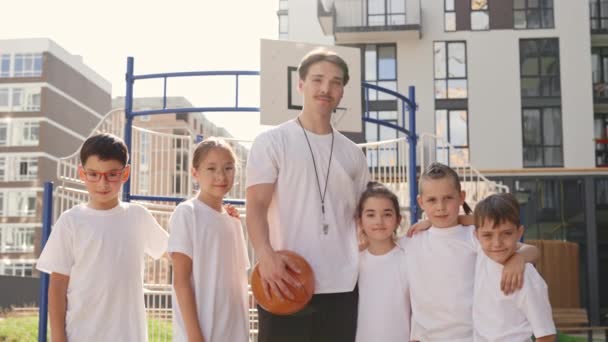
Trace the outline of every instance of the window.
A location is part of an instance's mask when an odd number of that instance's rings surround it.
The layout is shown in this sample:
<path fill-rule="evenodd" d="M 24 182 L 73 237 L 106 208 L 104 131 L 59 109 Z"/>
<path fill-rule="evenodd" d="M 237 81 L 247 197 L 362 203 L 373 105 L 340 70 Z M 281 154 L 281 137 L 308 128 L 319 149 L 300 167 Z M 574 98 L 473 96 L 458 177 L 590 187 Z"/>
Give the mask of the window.
<path fill-rule="evenodd" d="M 604 0 L 589 0 L 590 14 L 590 20 L 591 30 L 608 30 L 608 1 Z"/>
<path fill-rule="evenodd" d="M 6 168 L 7 164 L 7 157 L 3 156 L 0 156 L 0 182 L 6 181 L 7 179 L 7 172 Z"/>
<path fill-rule="evenodd" d="M 562 127 L 561 108 L 543 107 L 545 108 L 523 108 L 523 145 L 524 167 L 558 167 L 563 166 L 563 156 L 562 149 L 563 145 L 562 138 Z"/>
<path fill-rule="evenodd" d="M 440 138 L 437 144 L 437 160 L 447 165 L 458 166 L 462 166 L 468 163 L 469 159 L 468 130 L 468 116 L 466 110 L 455 110 L 439 109 L 435 111 L 435 126 L 436 136 Z"/>
<path fill-rule="evenodd" d="M 8 126 L 7 123 L 3 122 L 0 122 L 0 146 L 4 146 L 7 145 Z"/>
<path fill-rule="evenodd" d="M 11 61 L 11 55 L 9 54 L 3 54 L 1 55 L 0 56 L 0 77 L 10 77 Z"/>
<path fill-rule="evenodd" d="M 435 95 L 435 99 L 460 99 L 468 97 L 467 90 L 466 48 L 465 42 L 434 42 L 434 59 Z"/>
<path fill-rule="evenodd" d="M 37 77 L 41 75 L 42 71 L 42 54 L 37 54 L 30 53 L 26 54 L 15 54 L 14 67 L 14 72 L 13 77 Z"/>
<path fill-rule="evenodd" d="M 288 0 L 279 0 L 279 10 L 288 10 Z"/>
<path fill-rule="evenodd" d="M 41 87 L 30 87 L 28 88 L 0 88 L 0 111 L 11 111 L 15 112 L 26 111 L 40 111 L 40 99 Z"/>
<path fill-rule="evenodd" d="M 489 30 L 489 17 L 488 0 L 471 0 L 471 30 Z"/>
<path fill-rule="evenodd" d="M 608 167 L 608 114 L 604 113 L 596 113 L 594 121 L 594 135 L 596 147 L 596 166 L 601 167 Z"/>
<path fill-rule="evenodd" d="M 2 274 L 4 275 L 26 277 L 30 277 L 33 275 L 34 261 L 22 262 L 23 261 L 11 260 L 13 261 L 4 262 L 4 264 L 0 264 L 0 268 L 2 269 Z"/>
<path fill-rule="evenodd" d="M 19 165 L 18 180 L 35 180 L 37 176 L 38 168 L 38 157 L 21 157 L 19 161 Z"/>
<path fill-rule="evenodd" d="M 27 120 L 17 119 L 5 120 L 0 121 L 0 146 L 33 146 L 38 144 L 39 138 L 39 121 L 29 119 Z"/>
<path fill-rule="evenodd" d="M 0 108 L 4 108 L 8 109 L 9 105 L 9 95 L 10 89 L 8 88 L 0 88 Z"/>
<path fill-rule="evenodd" d="M 594 97 L 597 98 L 608 98 L 608 48 L 593 47 L 592 50 L 592 74 Z"/>
<path fill-rule="evenodd" d="M 405 0 L 367 0 L 367 26 L 379 26 L 402 25 L 406 24 L 405 4 Z"/>
<path fill-rule="evenodd" d="M 396 45 L 366 45 L 364 54 L 365 76 L 365 82 L 373 84 L 392 90 L 397 90 L 397 70 L 396 49 Z M 368 100 L 394 100 L 393 96 L 373 90 L 366 90 L 368 93 Z"/>
<path fill-rule="evenodd" d="M 529 29 L 550 28 L 554 28 L 554 19 L 553 0 L 514 0 L 513 4 L 514 12 L 514 29 Z"/>
<path fill-rule="evenodd" d="M 438 139 L 436 146 L 436 159 L 448 165 L 459 166 L 468 164 L 469 158 L 468 131 L 468 105 L 466 47 L 466 43 L 457 41 L 451 42 L 434 42 L 434 68 L 435 90 L 435 132 Z"/>
<path fill-rule="evenodd" d="M 456 31 L 456 16 L 454 0 L 444 0 L 444 30 L 447 32 L 451 32 Z"/>
<path fill-rule="evenodd" d="M 521 93 L 522 97 L 561 97 L 559 53 L 559 46 L 558 39 L 550 38 L 552 39 L 524 39 L 520 40 Z"/>
<path fill-rule="evenodd" d="M 21 216 L 34 216 L 36 211 L 36 200 L 37 192 L 35 191 L 24 189 L 26 190 L 5 190 L 0 193 L 0 209 L 2 210 L 1 214 L 4 216 L 14 217 Z"/>
<path fill-rule="evenodd" d="M 36 226 L 28 226 L 8 224 L 3 224 L 0 228 L 1 233 L 0 240 L 0 253 L 29 253 L 34 251 L 34 246 Z"/>
<path fill-rule="evenodd" d="M 38 145 L 39 139 L 39 122 L 24 122 L 22 128 L 22 145 Z"/>
<path fill-rule="evenodd" d="M 279 39 L 288 39 L 288 32 L 289 28 L 288 15 L 286 14 L 281 14 L 277 17 L 279 17 Z"/>

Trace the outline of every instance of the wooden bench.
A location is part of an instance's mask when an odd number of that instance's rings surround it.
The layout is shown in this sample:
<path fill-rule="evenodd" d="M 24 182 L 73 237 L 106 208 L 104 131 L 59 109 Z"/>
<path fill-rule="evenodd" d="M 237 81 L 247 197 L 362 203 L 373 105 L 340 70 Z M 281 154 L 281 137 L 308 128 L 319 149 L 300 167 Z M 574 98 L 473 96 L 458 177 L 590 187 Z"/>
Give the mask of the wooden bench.
<path fill-rule="evenodd" d="M 589 342 L 593 341 L 593 331 L 604 331 L 606 341 L 608 341 L 608 327 L 600 326 L 590 326 L 587 310 L 583 308 L 553 308 L 553 318 L 558 332 L 567 333 L 586 333 Z"/>

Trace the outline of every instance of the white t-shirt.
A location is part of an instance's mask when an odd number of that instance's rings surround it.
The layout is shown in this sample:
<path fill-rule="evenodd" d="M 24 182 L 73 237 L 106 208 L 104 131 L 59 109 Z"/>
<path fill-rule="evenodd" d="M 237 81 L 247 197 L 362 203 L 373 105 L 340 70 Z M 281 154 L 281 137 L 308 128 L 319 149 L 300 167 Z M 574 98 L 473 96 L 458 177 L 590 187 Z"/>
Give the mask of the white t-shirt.
<path fill-rule="evenodd" d="M 189 256 L 193 261 L 191 282 L 193 286 L 199 323 L 206 342 L 238 341 L 248 341 L 249 331 L 248 308 L 247 269 L 250 267 L 242 228 L 240 220 L 230 216 L 225 212 L 219 213 L 196 198 L 183 202 L 177 206 L 170 219 L 170 233 L 168 253 L 178 252 Z M 173 334 L 174 341 L 187 341 L 187 334 L 176 296 L 173 290 L 174 329 Z"/>
<path fill-rule="evenodd" d="M 530 337 L 533 333 L 536 338 L 555 334 L 556 330 L 552 318 L 552 311 L 548 296 L 548 291 L 546 283 L 531 264 L 526 264 L 523 288 L 510 295 L 505 295 L 500 289 L 503 266 L 490 259 L 481 251 L 477 257 L 473 311 L 473 317 L 475 332 L 475 341 L 492 342 L 531 341 Z"/>
<path fill-rule="evenodd" d="M 417 234 L 412 238 L 404 238 L 399 242 L 405 247 L 407 264 L 411 293 L 412 315 L 411 340 L 430 341 L 470 342 L 473 338 L 472 306 L 473 300 L 475 265 L 476 257 L 479 245 L 474 235 L 474 226 L 463 226 L 459 225 L 451 228 L 440 228 L 432 227 L 428 230 Z"/>
<path fill-rule="evenodd" d="M 328 234 L 323 234 L 321 202 L 310 150 L 301 127 L 295 120 L 291 120 L 261 134 L 254 140 L 247 163 L 247 186 L 262 184 L 277 184 L 268 211 L 269 232 L 271 245 L 276 250 L 289 249 L 301 255 L 310 263 L 315 275 L 315 293 L 336 293 L 353 291 L 357 280 L 358 266 L 358 247 L 356 235 L 355 210 L 360 195 L 365 188 L 369 177 L 367 167 L 366 157 L 356 145 L 338 131 L 334 130 L 335 138 L 325 202 L 325 212 L 326 220 L 329 225 Z M 325 188 L 325 184 L 331 147 L 331 134 L 319 135 L 306 131 L 315 158 L 321 191 Z"/>
<path fill-rule="evenodd" d="M 67 294 L 66 330 L 68 341 L 110 341 L 117 342 L 148 341 L 144 302 L 143 285 L 144 253 L 156 259 L 163 255 L 167 246 L 167 233 L 144 207 L 136 204 L 122 202 L 114 208 L 107 210 L 95 210 L 83 204 L 74 207 L 61 215 L 54 226 L 49 239 L 37 263 L 37 269 L 43 272 L 64 274 L 70 277 Z"/>
<path fill-rule="evenodd" d="M 374 342 L 378 341 L 387 342 L 400 342 L 409 341 L 410 335 L 410 322 L 411 316 L 410 295 L 404 248 L 397 246 L 384 255 L 373 255 L 366 250 L 361 253 L 358 283 L 359 297 L 356 342 Z"/>

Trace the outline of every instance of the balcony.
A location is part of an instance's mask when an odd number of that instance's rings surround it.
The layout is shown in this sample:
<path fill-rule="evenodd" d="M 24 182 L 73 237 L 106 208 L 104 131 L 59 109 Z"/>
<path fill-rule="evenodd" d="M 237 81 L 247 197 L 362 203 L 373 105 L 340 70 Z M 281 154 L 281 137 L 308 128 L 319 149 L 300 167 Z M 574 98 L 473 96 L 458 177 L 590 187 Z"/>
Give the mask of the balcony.
<path fill-rule="evenodd" d="M 420 39 L 421 33 L 421 0 L 330 0 L 326 1 L 318 0 L 318 18 L 324 34 L 333 35 L 337 44 L 380 43 L 391 42 L 407 39 Z"/>
<path fill-rule="evenodd" d="M 594 83 L 593 86 L 593 93 L 594 103 L 607 104 L 608 102 L 608 83 L 601 82 L 599 83 Z"/>

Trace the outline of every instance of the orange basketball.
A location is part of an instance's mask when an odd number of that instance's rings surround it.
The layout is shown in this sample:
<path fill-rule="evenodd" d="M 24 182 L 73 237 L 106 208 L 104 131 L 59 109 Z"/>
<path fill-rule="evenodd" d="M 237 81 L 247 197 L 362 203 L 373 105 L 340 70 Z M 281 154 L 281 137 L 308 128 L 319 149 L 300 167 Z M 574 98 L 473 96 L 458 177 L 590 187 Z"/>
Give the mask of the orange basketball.
<path fill-rule="evenodd" d="M 288 284 L 289 289 L 294 294 L 294 299 L 288 299 L 285 295 L 282 300 L 271 293 L 271 298 L 266 297 L 263 287 L 259 270 L 259 264 L 256 264 L 251 275 L 251 284 L 253 295 L 259 305 L 265 310 L 277 315 L 287 315 L 295 313 L 299 311 L 305 307 L 312 297 L 314 293 L 314 287 L 315 281 L 313 272 L 311 267 L 305 259 L 295 252 L 284 250 L 276 251 L 287 257 L 294 262 L 301 273 L 297 273 L 289 269 L 287 270 L 292 276 L 300 281 L 304 285 L 300 288 L 296 288 Z"/>

